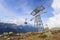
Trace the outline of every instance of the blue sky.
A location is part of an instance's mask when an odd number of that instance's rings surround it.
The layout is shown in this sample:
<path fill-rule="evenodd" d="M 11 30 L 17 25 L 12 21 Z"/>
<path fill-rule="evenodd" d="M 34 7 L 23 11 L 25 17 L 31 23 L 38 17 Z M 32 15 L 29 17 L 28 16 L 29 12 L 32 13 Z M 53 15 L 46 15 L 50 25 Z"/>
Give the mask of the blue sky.
<path fill-rule="evenodd" d="M 52 3 L 55 1 L 53 0 L 0 0 L 0 16 L 1 22 L 5 22 L 16 23 L 21 23 L 21 19 L 22 21 L 23 22 L 26 17 L 28 21 L 33 17 L 29 14 L 35 9 L 35 8 L 42 4 L 43 4 L 44 8 L 45 6 L 45 10 L 47 13 L 46 14 L 42 14 L 41 16 L 43 21 L 43 23 L 47 23 L 47 22 L 49 18 L 54 16 L 53 11 L 54 13 L 54 8 L 52 8 Z"/>
<path fill-rule="evenodd" d="M 27 18 L 27 20 L 32 18 L 32 16 L 30 14 L 32 11 L 33 10 L 40 5 L 41 5 L 42 3 L 45 8 L 47 12 L 47 13 L 41 16 L 44 23 L 45 22 L 47 21 L 49 17 L 53 16 L 52 11 L 53 13 L 53 8 L 51 6 L 53 1 L 51 0 L 28 0 L 30 1 L 26 0 L 2 0 L 0 4 L 3 6 L 3 10 L 1 12 L 0 10 L 1 14 L 0 12 L 1 17 L 0 17 L 2 21 L 2 18 L 4 22 L 5 19 L 10 22 L 11 19 L 15 19 L 19 17 L 19 19 L 22 18 Z"/>

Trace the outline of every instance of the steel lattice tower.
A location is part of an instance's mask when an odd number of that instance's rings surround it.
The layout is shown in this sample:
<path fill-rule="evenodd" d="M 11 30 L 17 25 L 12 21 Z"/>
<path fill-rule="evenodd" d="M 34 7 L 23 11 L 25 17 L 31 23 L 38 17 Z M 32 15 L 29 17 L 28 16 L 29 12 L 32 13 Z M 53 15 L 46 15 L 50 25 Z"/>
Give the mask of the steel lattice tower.
<path fill-rule="evenodd" d="M 34 17 L 34 26 L 39 29 L 36 29 L 36 31 L 39 31 L 37 32 L 44 30 L 43 21 L 42 23 L 41 14 L 45 13 L 44 12 L 44 8 L 45 9 L 41 4 L 40 6 L 36 8 L 36 9 L 32 11 L 31 15 L 35 16 Z"/>

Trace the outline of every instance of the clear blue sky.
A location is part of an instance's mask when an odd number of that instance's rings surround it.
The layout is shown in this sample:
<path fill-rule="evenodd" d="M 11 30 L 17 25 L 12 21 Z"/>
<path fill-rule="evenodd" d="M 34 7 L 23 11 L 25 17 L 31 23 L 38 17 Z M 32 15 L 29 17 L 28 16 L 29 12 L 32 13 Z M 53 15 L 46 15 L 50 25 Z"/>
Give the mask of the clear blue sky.
<path fill-rule="evenodd" d="M 52 14 L 54 10 L 52 7 L 53 0 L 0 0 L 0 19 L 4 21 L 6 20 L 4 19 L 10 19 L 19 18 L 17 17 L 22 18 L 29 18 L 27 19 L 31 18 L 31 15 L 30 14 L 32 11 L 33 10 L 38 6 L 41 4 L 43 4 L 43 6 L 47 9 L 44 9 L 48 12 L 45 14 L 41 15 L 42 19 L 44 23 L 47 22 L 48 18 L 53 16 L 53 14 Z"/>

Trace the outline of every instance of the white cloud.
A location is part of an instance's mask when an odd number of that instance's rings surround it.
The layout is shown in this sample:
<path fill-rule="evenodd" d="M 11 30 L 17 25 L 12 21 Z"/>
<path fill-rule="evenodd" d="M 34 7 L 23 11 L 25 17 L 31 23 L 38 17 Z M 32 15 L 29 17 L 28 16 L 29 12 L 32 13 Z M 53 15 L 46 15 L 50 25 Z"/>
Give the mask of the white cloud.
<path fill-rule="evenodd" d="M 60 27 L 60 14 L 58 14 L 54 15 L 54 16 L 49 18 L 48 23 L 49 28 Z"/>
<path fill-rule="evenodd" d="M 54 10 L 53 14 L 54 16 L 49 18 L 48 23 L 49 28 L 60 27 L 60 0 L 54 0 L 52 6 Z"/>
<path fill-rule="evenodd" d="M 25 19 L 23 18 L 18 18 L 20 17 L 16 18 L 2 18 L 2 20 L 0 20 L 0 22 L 9 23 L 13 23 L 19 25 L 23 25 L 25 21 Z"/>
<path fill-rule="evenodd" d="M 60 0 L 54 0 L 52 6 L 54 9 L 55 13 L 53 14 L 57 14 L 60 13 Z"/>
<path fill-rule="evenodd" d="M 25 19 L 23 18 L 17 18 L 13 20 L 12 19 L 13 23 L 16 23 L 18 25 L 23 25 L 25 21 Z"/>

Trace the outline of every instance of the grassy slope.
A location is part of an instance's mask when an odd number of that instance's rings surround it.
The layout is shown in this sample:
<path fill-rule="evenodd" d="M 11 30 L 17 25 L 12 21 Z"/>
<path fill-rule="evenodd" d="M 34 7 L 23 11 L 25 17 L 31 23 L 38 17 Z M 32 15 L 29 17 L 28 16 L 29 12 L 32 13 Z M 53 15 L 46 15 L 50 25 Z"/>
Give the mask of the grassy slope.
<path fill-rule="evenodd" d="M 0 40 L 4 40 L 2 39 L 7 40 L 8 39 L 9 40 L 10 37 L 10 40 L 15 40 L 13 39 L 18 40 L 60 40 L 60 30 L 53 30 L 47 31 L 49 30 L 42 32 L 35 32 L 33 33 L 31 32 L 23 34 L 15 35 L 17 34 L 11 34 L 3 36 L 0 37 Z"/>

